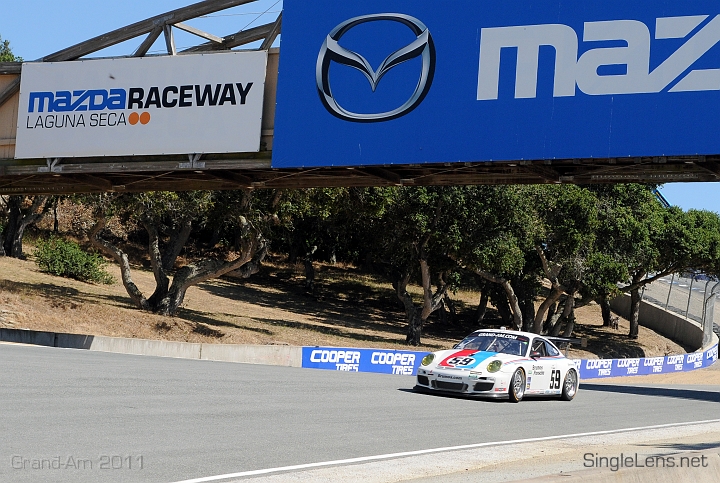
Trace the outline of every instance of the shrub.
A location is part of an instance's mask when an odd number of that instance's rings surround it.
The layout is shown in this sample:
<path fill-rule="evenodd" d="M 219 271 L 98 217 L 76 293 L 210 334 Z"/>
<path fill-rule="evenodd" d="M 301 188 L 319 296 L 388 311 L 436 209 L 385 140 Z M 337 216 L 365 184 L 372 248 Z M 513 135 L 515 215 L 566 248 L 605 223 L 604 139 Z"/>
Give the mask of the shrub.
<path fill-rule="evenodd" d="M 42 271 L 56 275 L 75 279 L 83 281 L 110 284 L 114 282 L 114 278 L 103 269 L 107 263 L 100 255 L 86 252 L 75 242 L 56 237 L 46 240 L 40 240 L 37 244 L 35 254 L 36 263 Z"/>

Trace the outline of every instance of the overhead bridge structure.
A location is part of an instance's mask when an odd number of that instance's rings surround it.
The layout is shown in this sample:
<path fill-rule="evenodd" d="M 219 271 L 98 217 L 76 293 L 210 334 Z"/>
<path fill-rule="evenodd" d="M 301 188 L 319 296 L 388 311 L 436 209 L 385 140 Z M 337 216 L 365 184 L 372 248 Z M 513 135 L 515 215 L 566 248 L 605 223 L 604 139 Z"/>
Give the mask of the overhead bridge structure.
<path fill-rule="evenodd" d="M 701 181 L 717 181 L 720 177 L 720 155 L 710 155 L 551 159 L 493 160 L 484 159 L 455 162 L 405 162 L 401 155 L 390 164 L 369 161 L 349 166 L 273 167 L 273 143 L 282 133 L 275 129 L 275 118 L 280 50 L 272 45 L 282 32 L 283 16 L 282 12 L 274 22 L 221 36 L 202 31 L 185 23 L 198 17 L 251 3 L 256 0 L 208 0 L 147 19 L 94 38 L 39 59 L 38 63 L 60 63 L 86 59 L 111 46 L 137 38 L 138 47 L 126 57 L 146 57 L 153 43 L 164 38 L 168 56 L 236 50 L 267 51 L 267 61 L 259 152 L 194 153 L 114 156 L 18 158 L 16 152 L 21 81 L 28 63 L 0 63 L 0 195 L 19 194 L 67 194 L 72 193 L 206 190 L 249 188 L 285 188 L 503 184 L 573 183 L 577 184 L 634 182 L 655 183 Z M 178 52 L 173 35 L 178 29 L 193 34 L 198 40 L 197 45 Z M 443 138 L 448 146 L 458 143 L 472 143 L 468 138 Z M 321 156 L 326 146 L 318 143 L 312 150 Z M 232 136 L 232 126 L 228 126 L 228 136 Z"/>

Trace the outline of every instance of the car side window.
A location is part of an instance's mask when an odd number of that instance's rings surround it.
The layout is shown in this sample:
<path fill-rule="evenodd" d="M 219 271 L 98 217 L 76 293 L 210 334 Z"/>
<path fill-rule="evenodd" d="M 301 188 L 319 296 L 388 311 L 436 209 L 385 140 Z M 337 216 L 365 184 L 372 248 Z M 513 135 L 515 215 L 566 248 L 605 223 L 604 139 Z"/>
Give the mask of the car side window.
<path fill-rule="evenodd" d="M 541 357 L 543 357 L 547 356 L 544 340 L 538 338 L 533 341 L 532 347 L 532 351 L 534 351 L 539 352 Z"/>
<path fill-rule="evenodd" d="M 556 356 L 560 355 L 560 352 L 550 343 L 546 341 L 545 340 L 546 351 L 547 349 L 547 354 L 550 356 Z"/>

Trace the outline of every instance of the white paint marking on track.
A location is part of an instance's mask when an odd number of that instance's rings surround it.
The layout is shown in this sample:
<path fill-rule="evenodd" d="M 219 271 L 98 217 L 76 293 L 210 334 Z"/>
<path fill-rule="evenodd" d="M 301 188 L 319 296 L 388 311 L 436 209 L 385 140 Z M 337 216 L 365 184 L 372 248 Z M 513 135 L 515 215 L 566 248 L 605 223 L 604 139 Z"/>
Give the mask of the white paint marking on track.
<path fill-rule="evenodd" d="M 562 435 L 554 436 L 472 444 L 412 451 L 329 461 L 255 470 L 179 481 L 173 483 L 204 483 L 234 478 L 238 478 L 292 471 L 304 470 L 323 467 L 352 464 L 421 455 L 486 447 L 557 440 L 589 436 L 595 436 L 674 427 L 699 425 L 713 423 L 720 423 L 720 419 L 664 424 L 640 427 Z"/>

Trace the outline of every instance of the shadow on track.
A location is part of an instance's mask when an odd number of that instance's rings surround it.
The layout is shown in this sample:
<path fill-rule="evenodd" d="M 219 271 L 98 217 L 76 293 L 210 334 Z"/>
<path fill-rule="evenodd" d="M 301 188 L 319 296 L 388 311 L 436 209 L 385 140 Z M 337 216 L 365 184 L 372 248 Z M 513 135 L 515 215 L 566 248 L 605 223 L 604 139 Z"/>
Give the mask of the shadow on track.
<path fill-rule="evenodd" d="M 714 391 L 663 388 L 653 387 L 629 386 L 602 384 L 581 383 L 580 391 L 585 391 L 608 392 L 615 393 L 674 398 L 700 401 L 715 402 L 720 402 L 720 392 Z"/>
<path fill-rule="evenodd" d="M 690 444 L 678 443 L 672 443 L 652 444 L 648 443 L 639 445 L 640 446 L 645 446 L 655 448 L 660 448 L 671 449 L 679 451 L 698 451 L 720 450 L 720 442 L 716 441 L 717 442 L 701 443 Z"/>

